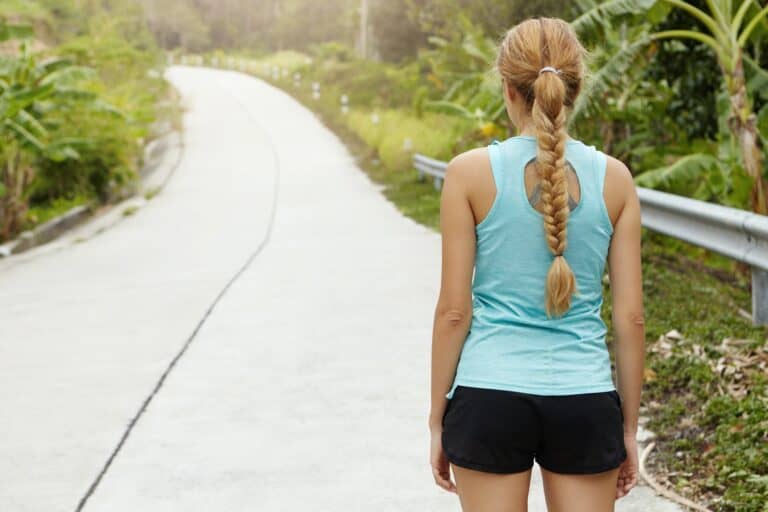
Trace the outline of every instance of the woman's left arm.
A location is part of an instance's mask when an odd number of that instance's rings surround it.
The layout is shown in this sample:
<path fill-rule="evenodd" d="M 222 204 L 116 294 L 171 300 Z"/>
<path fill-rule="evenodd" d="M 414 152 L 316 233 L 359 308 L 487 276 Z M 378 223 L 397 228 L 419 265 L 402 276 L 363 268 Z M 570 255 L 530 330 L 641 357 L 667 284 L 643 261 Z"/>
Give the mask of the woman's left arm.
<path fill-rule="evenodd" d="M 431 408 L 429 418 L 429 427 L 434 432 L 442 431 L 442 419 L 447 403 L 445 396 L 452 384 L 463 344 L 470 328 L 472 316 L 472 278 L 475 261 L 476 240 L 474 216 L 468 198 L 470 172 L 477 172 L 479 154 L 484 149 L 478 149 L 457 156 L 448 164 L 441 194 L 440 213 L 440 225 L 442 240 L 442 264 L 440 293 L 434 315 L 431 364 Z"/>

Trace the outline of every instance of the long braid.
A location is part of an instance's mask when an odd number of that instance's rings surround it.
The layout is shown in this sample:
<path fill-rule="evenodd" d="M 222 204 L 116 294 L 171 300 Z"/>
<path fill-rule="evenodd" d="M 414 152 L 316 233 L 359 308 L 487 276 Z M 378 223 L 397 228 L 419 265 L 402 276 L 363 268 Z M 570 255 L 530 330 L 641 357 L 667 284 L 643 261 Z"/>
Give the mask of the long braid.
<path fill-rule="evenodd" d="M 577 292 L 575 276 L 565 258 L 564 253 L 567 247 L 567 221 L 570 212 L 568 202 L 569 195 L 565 164 L 566 124 L 565 100 L 566 92 L 565 85 L 559 75 L 551 72 L 539 73 L 533 84 L 534 99 L 532 109 L 532 113 L 537 135 L 537 166 L 541 180 L 544 227 L 547 244 L 555 257 L 547 274 L 545 308 L 548 316 L 560 315 L 569 309 L 573 293 Z M 550 57 L 550 50 L 547 39 L 545 20 L 539 17 L 539 26 L 542 67 L 549 65 Z"/>
<path fill-rule="evenodd" d="M 537 144 L 536 169 L 540 179 L 544 234 L 547 245 L 554 257 L 547 274 L 545 286 L 546 294 L 544 307 L 548 316 L 560 315 L 570 309 L 572 296 L 578 293 L 575 276 L 564 255 L 568 245 L 567 234 L 567 223 L 570 211 L 565 154 L 567 139 L 566 129 L 567 108 L 572 106 L 581 89 L 585 69 L 584 62 L 586 52 L 569 23 L 557 18 L 540 17 L 525 20 L 508 31 L 501 42 L 496 60 L 496 65 L 506 86 L 515 88 L 524 100 L 535 125 Z"/>
<path fill-rule="evenodd" d="M 568 205 L 568 194 L 565 167 L 565 136 L 563 132 L 563 127 L 565 120 L 562 112 L 552 121 L 538 106 L 534 101 L 533 116 L 536 124 L 538 145 L 537 152 L 537 164 L 541 179 L 541 198 L 544 210 L 544 222 L 547 241 L 550 248 L 555 255 L 563 253 L 567 246 L 566 225 L 569 212 Z"/>

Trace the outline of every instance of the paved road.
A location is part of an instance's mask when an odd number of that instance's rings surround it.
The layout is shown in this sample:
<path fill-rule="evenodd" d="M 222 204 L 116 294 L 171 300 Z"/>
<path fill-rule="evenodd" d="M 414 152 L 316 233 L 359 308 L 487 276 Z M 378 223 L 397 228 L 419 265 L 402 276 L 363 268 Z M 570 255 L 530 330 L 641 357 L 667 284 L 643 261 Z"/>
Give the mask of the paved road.
<path fill-rule="evenodd" d="M 434 487 L 427 464 L 428 369 L 432 314 L 439 281 L 439 235 L 401 215 L 360 170 L 339 140 L 308 111 L 278 89 L 238 73 L 176 67 L 168 73 L 187 103 L 185 152 L 181 165 L 161 194 L 113 228 L 86 241 L 0 266 L 0 400 L 4 412 L 0 432 L 0 511 L 49 512 L 83 510 L 108 512 L 223 511 L 459 511 L 458 500 Z M 652 503 L 647 489 L 638 488 L 616 510 L 677 510 Z M 540 481 L 535 473 L 530 510 L 544 511 Z"/>

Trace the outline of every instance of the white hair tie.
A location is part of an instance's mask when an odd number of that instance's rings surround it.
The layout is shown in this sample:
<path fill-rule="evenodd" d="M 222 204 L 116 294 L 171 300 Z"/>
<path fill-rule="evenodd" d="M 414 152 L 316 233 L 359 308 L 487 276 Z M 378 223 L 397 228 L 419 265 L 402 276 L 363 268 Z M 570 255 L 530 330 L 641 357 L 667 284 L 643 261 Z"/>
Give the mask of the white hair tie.
<path fill-rule="evenodd" d="M 561 74 L 561 71 L 553 67 L 549 66 L 545 66 L 539 70 L 539 75 L 544 72 L 553 72 L 559 75 Z"/>

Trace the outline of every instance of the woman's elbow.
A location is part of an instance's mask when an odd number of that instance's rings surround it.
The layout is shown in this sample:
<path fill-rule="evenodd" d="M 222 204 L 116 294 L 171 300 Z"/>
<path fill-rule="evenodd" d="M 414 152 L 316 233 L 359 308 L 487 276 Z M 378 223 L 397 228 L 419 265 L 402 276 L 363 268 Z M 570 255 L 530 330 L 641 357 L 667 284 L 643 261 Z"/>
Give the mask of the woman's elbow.
<path fill-rule="evenodd" d="M 438 320 L 445 325 L 452 328 L 461 328 L 467 326 L 471 320 L 472 314 L 472 309 L 468 306 L 446 306 L 437 308 L 437 313 Z"/>

